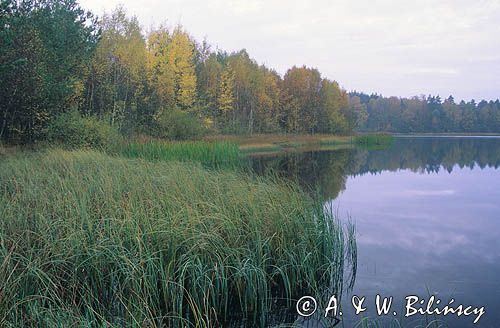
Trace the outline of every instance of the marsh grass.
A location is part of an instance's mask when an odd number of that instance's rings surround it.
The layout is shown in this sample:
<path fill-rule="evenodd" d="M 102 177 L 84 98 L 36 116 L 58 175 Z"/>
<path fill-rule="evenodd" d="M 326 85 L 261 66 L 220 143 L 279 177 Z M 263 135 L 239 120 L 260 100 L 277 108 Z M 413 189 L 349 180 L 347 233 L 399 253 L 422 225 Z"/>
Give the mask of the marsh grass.
<path fill-rule="evenodd" d="M 49 150 L 38 153 L 6 158 L 0 162 L 0 315 L 0 327 L 218 327 L 231 318 L 231 314 L 249 320 L 251 326 L 265 326 L 268 312 L 278 304 L 293 308 L 292 301 L 305 293 L 323 290 L 325 285 L 338 289 L 351 253 L 353 233 L 293 183 L 216 170 L 208 171 L 199 164 L 118 158 L 93 151 L 76 151 Z M 129 157 L 142 157 L 145 152 L 155 159 L 174 158 L 188 149 L 197 157 L 196 146 L 185 144 L 183 149 L 148 146 L 130 146 Z M 237 156 L 232 145 L 220 151 Z"/>
<path fill-rule="evenodd" d="M 184 161 L 199 162 L 206 166 L 215 167 L 237 166 L 240 158 L 240 152 L 237 144 L 229 141 L 215 141 L 211 142 L 205 141 L 185 141 L 171 142 L 155 140 L 143 142 L 133 142 L 122 144 L 113 151 L 121 156 L 132 158 L 140 158 L 157 161 Z"/>

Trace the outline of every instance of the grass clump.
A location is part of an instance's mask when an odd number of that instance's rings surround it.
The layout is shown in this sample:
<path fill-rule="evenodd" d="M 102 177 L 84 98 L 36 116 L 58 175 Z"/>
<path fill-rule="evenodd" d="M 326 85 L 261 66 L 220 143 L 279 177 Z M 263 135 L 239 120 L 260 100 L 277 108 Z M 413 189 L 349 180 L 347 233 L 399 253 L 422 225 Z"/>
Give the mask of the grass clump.
<path fill-rule="evenodd" d="M 341 225 L 295 185 L 231 172 L 207 171 L 200 165 L 175 162 L 158 162 L 111 157 L 95 151 L 49 151 L 3 160 L 0 166 L 0 327 L 162 327 L 219 326 L 234 313 L 249 318 L 258 325 L 264 325 L 267 313 L 278 299 L 284 298 L 288 300 L 301 295 L 306 290 L 319 290 L 324 284 L 333 285 L 341 279 L 351 233 L 345 232 Z"/>
<path fill-rule="evenodd" d="M 388 146 L 392 145 L 394 138 L 392 135 L 384 133 L 379 133 L 375 134 L 365 134 L 356 136 L 354 140 L 357 145 L 371 147 L 384 146 Z"/>
<path fill-rule="evenodd" d="M 117 153 L 122 156 L 130 158 L 142 158 L 157 161 L 184 161 L 199 162 L 206 166 L 215 167 L 224 167 L 238 164 L 240 157 L 239 147 L 236 143 L 225 141 L 214 142 L 202 141 L 185 141 L 171 142 L 151 140 L 146 142 L 135 142 L 124 144 L 117 149 Z"/>

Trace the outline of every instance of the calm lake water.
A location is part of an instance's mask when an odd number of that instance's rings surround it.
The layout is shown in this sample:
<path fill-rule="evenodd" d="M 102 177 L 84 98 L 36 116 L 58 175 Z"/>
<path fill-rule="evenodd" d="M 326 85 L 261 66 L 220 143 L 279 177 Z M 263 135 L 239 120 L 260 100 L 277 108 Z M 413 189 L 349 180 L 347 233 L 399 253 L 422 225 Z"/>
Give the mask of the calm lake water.
<path fill-rule="evenodd" d="M 477 315 L 456 317 L 452 314 L 436 317 L 454 327 L 499 327 L 500 323 L 500 138 L 454 137 L 397 137 L 392 147 L 384 150 L 344 149 L 337 150 L 300 152 L 252 158 L 252 167 L 261 174 L 272 171 L 298 181 L 312 192 L 319 192 L 326 206 L 332 206 L 342 218 L 351 217 L 356 224 L 358 255 L 356 280 L 353 290 L 345 293 L 343 300 L 343 325 L 349 327 L 362 317 L 354 315 L 350 303 L 351 295 L 367 296 L 364 304 L 367 309 L 365 316 L 375 318 L 375 294 L 394 297 L 391 315 L 377 319 L 385 326 L 405 314 L 406 296 L 414 294 L 427 301 L 432 294 L 441 300 L 440 309 L 453 298 L 455 307 L 459 304 L 485 307 L 485 313 L 476 325 L 472 323 Z M 426 318 L 415 315 L 405 321 L 407 327 L 414 327 Z"/>

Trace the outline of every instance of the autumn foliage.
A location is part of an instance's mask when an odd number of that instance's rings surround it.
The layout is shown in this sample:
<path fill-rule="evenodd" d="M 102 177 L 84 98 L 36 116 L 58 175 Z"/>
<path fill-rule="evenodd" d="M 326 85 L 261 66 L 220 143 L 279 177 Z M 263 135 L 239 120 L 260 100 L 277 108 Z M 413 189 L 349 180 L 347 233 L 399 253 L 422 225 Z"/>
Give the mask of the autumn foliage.
<path fill-rule="evenodd" d="M 145 30 L 136 18 L 128 16 L 124 8 L 119 7 L 99 18 L 81 9 L 75 0 L 61 1 L 4 0 L 0 7 L 0 140 L 12 143 L 28 143 L 46 139 L 52 122 L 65 112 L 76 110 L 83 116 L 101 120 L 123 134 L 160 135 L 167 138 L 179 138 L 179 130 L 183 139 L 193 137 L 189 131 L 196 131 L 196 136 L 209 132 L 226 134 L 283 133 L 315 134 L 320 133 L 349 134 L 355 130 L 403 132 L 463 132 L 497 132 L 500 125 L 500 102 L 465 103 L 455 104 L 450 98 L 444 102 L 438 97 L 404 99 L 357 93 L 348 94 L 337 82 L 323 77 L 317 69 L 304 66 L 293 66 L 283 75 L 257 62 L 244 50 L 231 53 L 213 49 L 206 41 L 198 42 L 181 26 L 170 28 L 162 26 Z M 182 122 L 169 121 L 178 119 Z"/>

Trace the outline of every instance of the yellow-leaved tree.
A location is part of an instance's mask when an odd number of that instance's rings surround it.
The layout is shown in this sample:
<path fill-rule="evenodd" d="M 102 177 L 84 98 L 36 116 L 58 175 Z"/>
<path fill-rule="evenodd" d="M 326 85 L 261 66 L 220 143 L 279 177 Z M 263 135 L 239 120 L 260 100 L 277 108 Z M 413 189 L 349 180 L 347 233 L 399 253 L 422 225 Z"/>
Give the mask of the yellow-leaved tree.
<path fill-rule="evenodd" d="M 190 38 L 188 34 L 179 27 L 174 30 L 169 43 L 167 51 L 167 55 L 168 63 L 172 70 L 174 75 L 175 95 L 176 103 L 178 107 L 184 110 L 192 109 L 196 99 L 196 93 L 197 79 L 195 71 L 194 54 L 195 47 L 193 42 Z"/>
<path fill-rule="evenodd" d="M 225 117 L 228 113 L 233 111 L 234 97 L 234 73 L 230 67 L 226 66 L 222 72 L 220 79 L 219 86 L 217 101 L 219 108 Z"/>
<path fill-rule="evenodd" d="M 173 68 L 169 63 L 168 56 L 168 47 L 171 40 L 169 32 L 166 28 L 160 28 L 150 32 L 148 36 L 148 79 L 155 94 L 156 106 L 162 108 L 168 108 L 174 105 L 176 100 L 175 89 L 175 76 Z"/>

